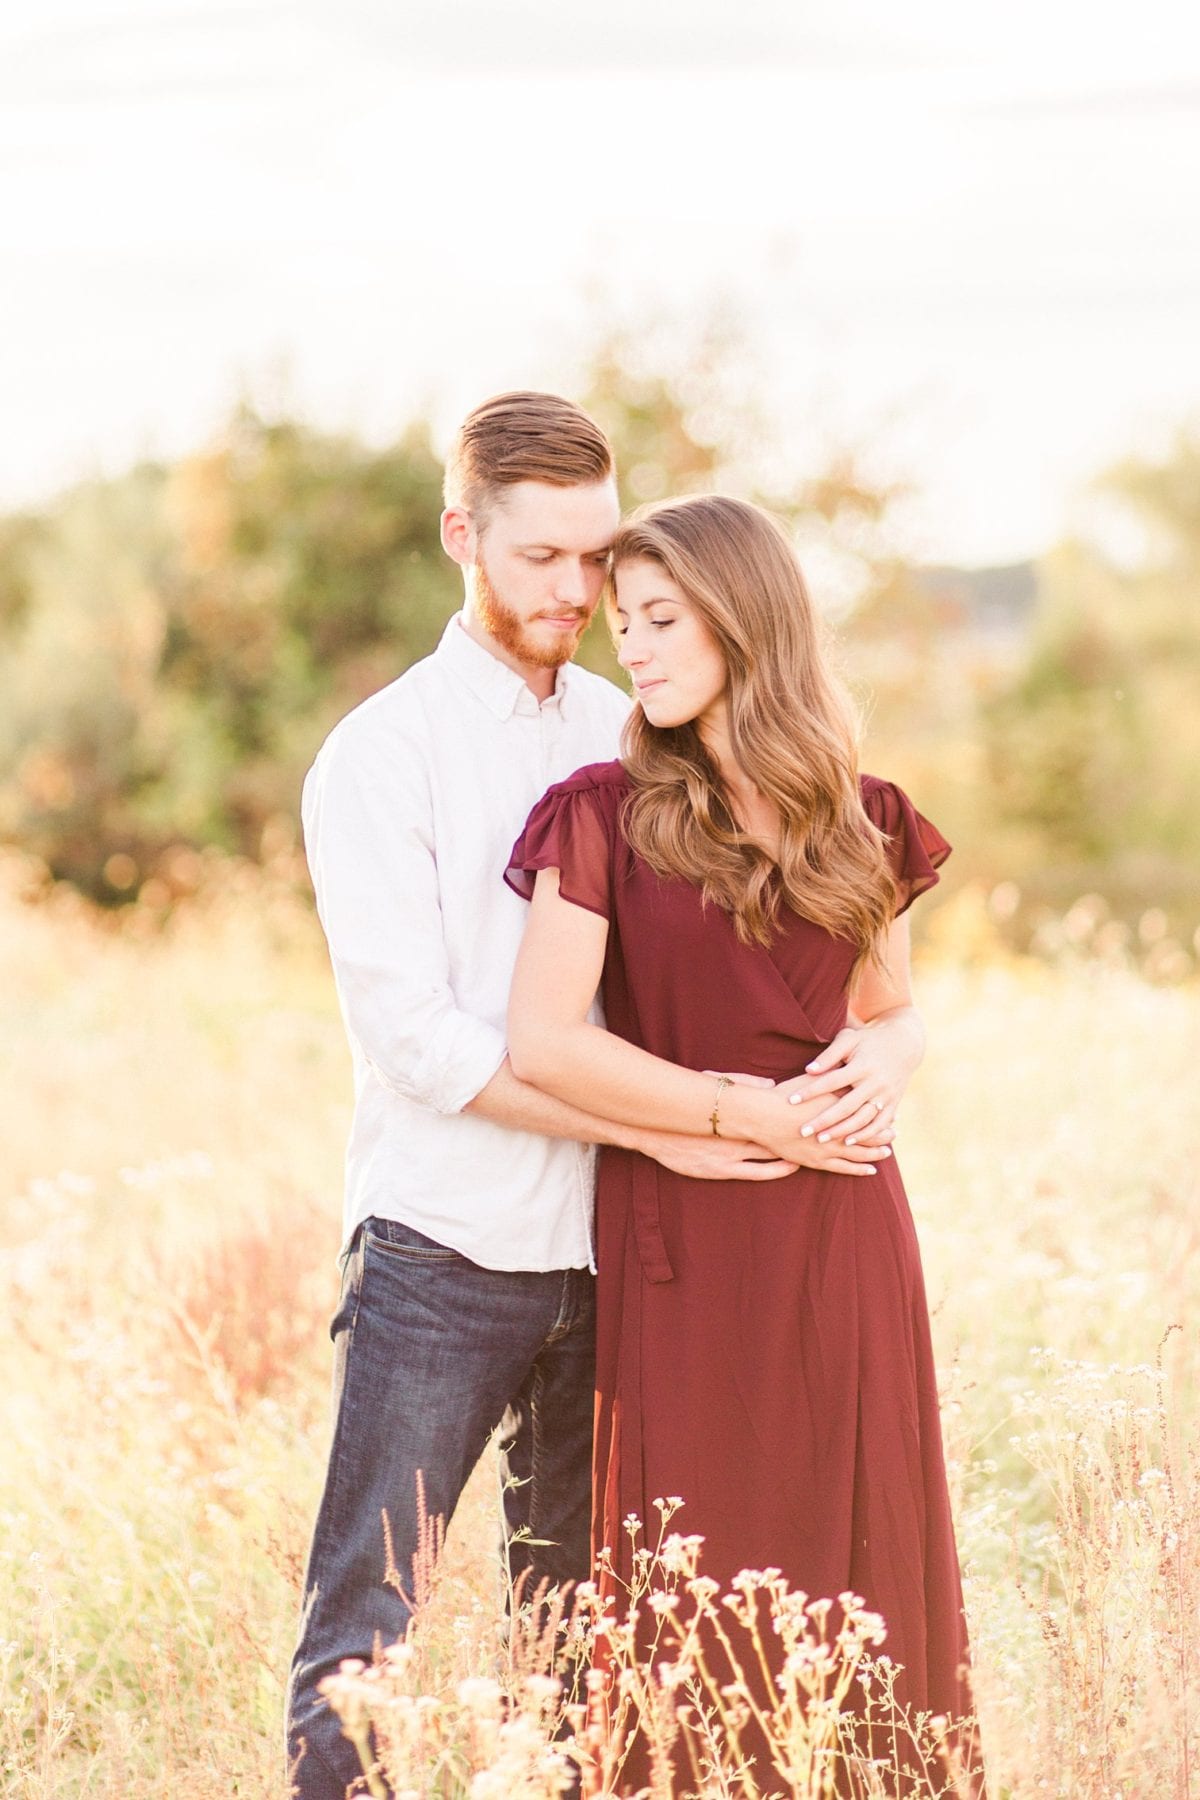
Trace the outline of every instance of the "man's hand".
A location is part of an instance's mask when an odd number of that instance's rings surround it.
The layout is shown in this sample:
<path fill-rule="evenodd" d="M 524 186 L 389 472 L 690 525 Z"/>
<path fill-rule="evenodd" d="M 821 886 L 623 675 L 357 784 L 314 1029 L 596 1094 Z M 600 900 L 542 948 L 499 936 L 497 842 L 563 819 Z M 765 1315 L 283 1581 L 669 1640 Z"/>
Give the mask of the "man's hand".
<path fill-rule="evenodd" d="M 714 1134 L 695 1136 L 652 1132 L 644 1134 L 650 1142 L 642 1148 L 644 1153 L 676 1173 L 702 1180 L 772 1180 L 795 1172 L 798 1165 L 775 1157 L 763 1146 Z M 729 1082 L 760 1088 L 772 1088 L 775 1084 L 770 1078 L 741 1073 L 729 1073 Z M 706 1069 L 706 1073 L 718 1080 L 722 1072 Z"/>
<path fill-rule="evenodd" d="M 798 1165 L 774 1158 L 770 1151 L 758 1145 L 713 1135 L 691 1136 L 646 1130 L 637 1132 L 631 1146 L 677 1174 L 700 1180 L 725 1181 L 769 1181 L 794 1173 Z"/>

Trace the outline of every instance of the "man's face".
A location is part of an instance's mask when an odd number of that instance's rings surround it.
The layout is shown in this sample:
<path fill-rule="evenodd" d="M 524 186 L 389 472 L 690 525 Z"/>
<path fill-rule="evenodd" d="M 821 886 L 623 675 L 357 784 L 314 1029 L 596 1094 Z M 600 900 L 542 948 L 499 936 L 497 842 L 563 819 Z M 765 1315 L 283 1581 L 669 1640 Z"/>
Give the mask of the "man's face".
<path fill-rule="evenodd" d="M 474 613 L 489 635 L 518 662 L 530 667 L 556 669 L 572 657 L 598 604 L 608 570 L 609 550 L 620 517 L 615 485 L 611 479 L 600 483 L 562 488 L 535 481 L 519 482 L 500 491 L 480 531 L 470 578 Z"/>

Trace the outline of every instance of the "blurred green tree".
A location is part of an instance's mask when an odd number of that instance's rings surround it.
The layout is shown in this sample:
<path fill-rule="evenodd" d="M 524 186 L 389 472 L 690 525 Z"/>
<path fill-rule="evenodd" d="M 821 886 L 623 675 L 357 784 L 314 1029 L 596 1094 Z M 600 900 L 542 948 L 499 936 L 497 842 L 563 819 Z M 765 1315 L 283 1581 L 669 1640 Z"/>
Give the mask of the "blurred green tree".
<path fill-rule="evenodd" d="M 1100 478 L 1098 492 L 1140 530 L 1141 552 L 1132 566 L 1104 554 L 1093 544 L 1066 543 L 1045 560 L 1040 574 L 1038 619 L 1026 662 L 982 710 L 983 746 L 997 821 L 1038 870 L 1034 884 L 1055 901 L 1098 887 L 1120 910 L 1132 912 L 1152 899 L 1189 924 L 1200 909 L 1200 713 L 1200 441 L 1183 435 L 1170 456 L 1159 462 L 1132 459 Z"/>
<path fill-rule="evenodd" d="M 53 872 L 107 902 L 127 897 L 152 872 L 160 875 L 179 844 L 211 844 L 255 856 L 269 823 L 294 819 L 302 770 L 335 718 L 433 647 L 458 588 L 438 542 L 441 469 L 421 425 L 381 452 L 288 421 L 268 421 L 242 406 L 216 446 L 171 468 L 151 464 L 71 491 L 36 521 L 24 520 L 0 537 L 0 622 L 4 651 L 0 687 L 0 832 L 41 856 Z"/>

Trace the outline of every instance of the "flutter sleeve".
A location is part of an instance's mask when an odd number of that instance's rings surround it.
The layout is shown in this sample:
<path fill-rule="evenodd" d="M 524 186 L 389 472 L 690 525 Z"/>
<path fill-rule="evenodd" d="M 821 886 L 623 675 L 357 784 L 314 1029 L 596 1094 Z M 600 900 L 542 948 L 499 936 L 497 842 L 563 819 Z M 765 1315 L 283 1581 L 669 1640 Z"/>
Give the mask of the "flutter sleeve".
<path fill-rule="evenodd" d="M 537 870 L 553 867 L 559 871 L 559 892 L 565 900 L 610 920 L 612 913 L 612 873 L 616 799 L 612 787 L 582 784 L 576 776 L 551 788 L 534 807 L 512 851 L 505 874 L 506 883 L 525 899 L 532 899 Z"/>
<path fill-rule="evenodd" d="M 916 898 L 934 886 L 939 880 L 938 870 L 951 853 L 951 846 L 932 823 L 917 810 L 905 792 L 894 783 L 870 777 L 863 777 L 863 802 L 867 815 L 888 839 L 887 854 L 897 887 L 896 914 L 904 912 Z"/>

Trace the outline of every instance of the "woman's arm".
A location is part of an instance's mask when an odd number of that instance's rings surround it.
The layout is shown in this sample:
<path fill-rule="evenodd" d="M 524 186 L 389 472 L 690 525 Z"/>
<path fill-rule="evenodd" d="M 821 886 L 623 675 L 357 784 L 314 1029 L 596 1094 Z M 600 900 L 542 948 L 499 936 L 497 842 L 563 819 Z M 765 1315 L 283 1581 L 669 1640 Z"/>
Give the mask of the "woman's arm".
<path fill-rule="evenodd" d="M 902 914 L 890 927 L 880 963 L 868 962 L 861 970 L 850 997 L 850 1012 L 857 1023 L 848 1025 L 808 1067 L 806 1074 L 783 1085 L 797 1106 L 834 1094 L 833 1101 L 809 1117 L 804 1128 L 822 1141 L 842 1140 L 851 1146 L 862 1133 L 893 1133 L 898 1104 L 924 1054 L 925 1036 L 922 1020 L 912 1001 L 908 918 Z"/>
<path fill-rule="evenodd" d="M 600 984 L 609 926 L 605 919 L 560 897 L 557 870 L 544 868 L 538 874 L 525 935 L 514 975 L 508 1018 L 509 1057 L 516 1076 L 564 1100 L 622 1124 L 690 1134 L 707 1130 L 717 1094 L 715 1078 L 668 1062 L 590 1023 L 586 1016 Z M 792 1107 L 785 1092 L 736 1084 L 723 1088 L 719 1109 L 722 1134 L 760 1144 L 780 1159 L 843 1173 L 874 1173 L 871 1158 L 889 1154 L 800 1136 L 803 1123 L 820 1105 Z"/>
<path fill-rule="evenodd" d="M 706 1124 L 703 1133 L 684 1135 L 625 1125 L 601 1118 L 517 1078 L 508 1059 L 464 1110 L 511 1129 L 547 1136 L 635 1150 L 679 1174 L 700 1180 L 770 1180 L 794 1172 L 795 1164 L 769 1159 L 761 1146 L 713 1135 Z"/>

